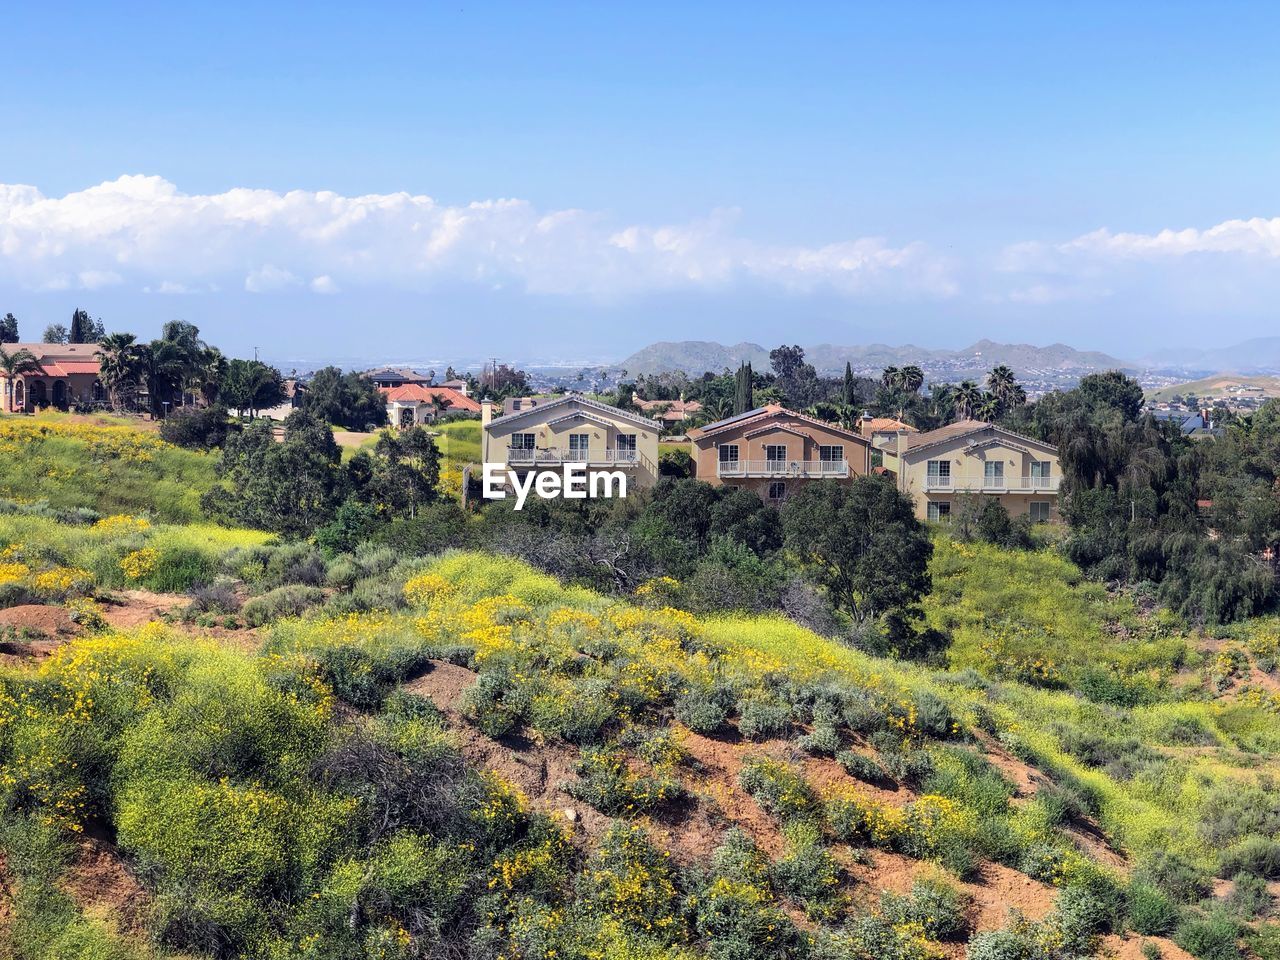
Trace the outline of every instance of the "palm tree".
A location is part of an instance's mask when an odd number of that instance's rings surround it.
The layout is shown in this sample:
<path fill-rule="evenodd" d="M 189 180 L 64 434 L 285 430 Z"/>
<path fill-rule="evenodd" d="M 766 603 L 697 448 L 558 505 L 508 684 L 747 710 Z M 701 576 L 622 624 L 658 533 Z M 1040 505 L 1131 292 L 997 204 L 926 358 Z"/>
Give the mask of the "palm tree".
<path fill-rule="evenodd" d="M 953 399 L 957 414 L 960 419 L 969 419 L 977 406 L 983 398 L 983 392 L 973 380 L 965 380 L 954 390 Z"/>
<path fill-rule="evenodd" d="M 885 367 L 882 373 L 881 380 L 882 385 L 886 387 L 891 388 L 899 386 L 901 382 L 901 375 L 899 369 L 895 366 Z"/>
<path fill-rule="evenodd" d="M 924 373 L 918 365 L 908 365 L 901 368 L 898 372 L 901 388 L 914 395 L 918 392 L 924 383 Z"/>
<path fill-rule="evenodd" d="M 228 370 L 228 360 L 217 347 L 208 347 L 199 359 L 198 363 L 189 373 L 185 387 L 191 393 L 199 393 L 206 407 L 212 405 L 218 397 L 219 390 Z"/>
<path fill-rule="evenodd" d="M 974 412 L 977 418 L 988 422 L 993 421 L 999 417 L 1002 407 L 1000 399 L 992 392 L 982 393 L 981 398 L 975 407 Z"/>
<path fill-rule="evenodd" d="M 1008 365 L 1000 364 L 993 368 L 986 377 L 986 386 L 1005 407 L 1009 406 L 1014 390 L 1018 385 L 1014 372 Z"/>
<path fill-rule="evenodd" d="M 137 384 L 140 373 L 139 347 L 133 334 L 127 333 L 113 333 L 103 339 L 99 346 L 100 376 L 103 386 L 107 389 L 113 409 L 119 411 L 121 394 L 125 387 Z"/>
<path fill-rule="evenodd" d="M 10 353 L 0 346 L 0 373 L 5 377 L 6 391 L 6 407 L 9 412 L 13 412 L 15 386 L 15 378 L 23 374 L 35 372 L 44 373 L 43 369 L 39 360 L 29 349 L 19 349 Z"/>

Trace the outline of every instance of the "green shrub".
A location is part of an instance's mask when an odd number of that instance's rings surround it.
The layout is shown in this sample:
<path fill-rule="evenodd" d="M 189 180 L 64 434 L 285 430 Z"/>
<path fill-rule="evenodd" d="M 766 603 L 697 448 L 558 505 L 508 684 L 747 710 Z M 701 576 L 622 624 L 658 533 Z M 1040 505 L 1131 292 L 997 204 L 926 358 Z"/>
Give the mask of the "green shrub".
<path fill-rule="evenodd" d="M 817 795 L 799 772 L 784 764 L 774 760 L 757 758 L 745 761 L 739 774 L 739 783 L 764 809 L 783 820 L 811 816 L 817 812 L 819 807 Z"/>
<path fill-rule="evenodd" d="M 482 732 L 491 737 L 501 737 L 515 730 L 524 719 L 528 711 L 531 698 L 526 685 L 516 679 L 506 668 L 482 673 L 475 683 L 464 692 L 461 705 L 462 711 Z"/>
<path fill-rule="evenodd" d="M 529 721 L 533 727 L 546 736 L 557 737 L 574 744 L 596 743 L 602 741 L 606 728 L 617 723 L 619 707 L 613 682 L 603 678 L 586 678 L 573 680 L 568 690 L 549 690 L 546 694 L 538 693 L 533 696 L 529 713 Z"/>
<path fill-rule="evenodd" d="M 1177 926 L 1180 914 L 1178 907 L 1164 892 L 1149 882 L 1139 880 L 1132 882 L 1128 890 L 1128 923 L 1134 931 L 1145 936 L 1161 936 L 1166 935 Z"/>
<path fill-rule="evenodd" d="M 885 891 L 881 898 L 881 911 L 887 920 L 896 925 L 912 924 L 918 926 L 928 938 L 941 941 L 953 941 L 962 939 L 969 929 L 967 914 L 972 902 L 971 897 L 951 884 L 940 879 L 927 877 L 916 881 L 908 895 L 900 895 Z"/>
<path fill-rule="evenodd" d="M 830 724 L 816 724 L 810 733 L 798 737 L 796 742 L 799 747 L 807 753 L 826 756 L 834 756 L 841 751 L 843 741 L 836 727 Z"/>
<path fill-rule="evenodd" d="M 678 781 L 672 776 L 638 774 L 629 768 L 625 754 L 611 748 L 597 748 L 584 751 L 577 766 L 578 780 L 565 784 L 564 789 L 572 796 L 611 816 L 634 816 L 649 810 L 662 803 L 682 796 L 683 790 Z"/>
<path fill-rule="evenodd" d="M 796 821 L 786 826 L 787 849 L 783 857 L 773 864 L 770 873 L 775 888 L 803 905 L 808 915 L 817 918 L 830 918 L 835 915 L 838 902 L 840 871 L 832 856 L 823 846 L 820 832 L 814 822 Z"/>
<path fill-rule="evenodd" d="M 1135 872 L 1134 879 L 1146 882 L 1162 891 L 1175 901 L 1184 904 L 1195 903 L 1212 893 L 1212 880 L 1205 871 L 1176 854 L 1157 850 L 1142 861 Z"/>
<path fill-rule="evenodd" d="M 1200 960 L 1239 960 L 1242 956 L 1238 943 L 1242 930 L 1238 921 L 1224 912 L 1216 911 L 1203 916 L 1189 916 L 1177 927 L 1173 939 L 1177 944 Z"/>
<path fill-rule="evenodd" d="M 737 727 L 743 736 L 756 741 L 785 737 L 789 733 L 791 711 L 789 705 L 774 699 L 762 697 L 755 697 L 741 701 L 738 705 L 739 718 Z"/>
<path fill-rule="evenodd" d="M 323 603 L 326 599 L 326 593 L 319 588 L 299 585 L 289 585 L 276 588 L 260 596 L 254 597 L 245 602 L 241 610 L 245 622 L 252 627 L 258 627 L 282 618 L 299 616 L 309 609 Z"/>
<path fill-rule="evenodd" d="M 724 875 L 713 878 L 691 901 L 695 932 L 707 942 L 707 955 L 714 960 L 753 960 L 760 957 L 796 960 L 803 956 L 801 936 L 790 918 L 770 902 L 769 893 L 758 884 Z"/>
<path fill-rule="evenodd" d="M 1266 880 L 1254 874 L 1240 873 L 1235 878 L 1232 890 L 1225 899 L 1224 907 L 1243 920 L 1251 920 L 1265 916 L 1270 912 L 1273 902 Z"/>
<path fill-rule="evenodd" d="M 728 717 L 728 709 L 714 697 L 708 696 L 703 690 L 683 695 L 676 699 L 674 706 L 674 714 L 677 719 L 695 733 L 708 736 L 716 734 L 722 730 Z"/>
<path fill-rule="evenodd" d="M 864 915 L 855 918 L 839 931 L 821 931 L 816 940 L 812 955 L 814 960 L 929 960 L 935 955 L 928 945 L 918 939 L 898 930 L 886 919 L 872 915 Z"/>
<path fill-rule="evenodd" d="M 836 754 L 836 760 L 849 776 L 870 784 L 879 784 L 888 779 L 886 772 L 871 758 L 851 750 L 843 750 Z"/>
<path fill-rule="evenodd" d="M 1280 879 L 1280 841 L 1258 836 L 1249 836 L 1235 846 L 1224 852 L 1219 861 L 1218 875 L 1222 877 L 1233 877 L 1242 873 L 1267 879 Z"/>

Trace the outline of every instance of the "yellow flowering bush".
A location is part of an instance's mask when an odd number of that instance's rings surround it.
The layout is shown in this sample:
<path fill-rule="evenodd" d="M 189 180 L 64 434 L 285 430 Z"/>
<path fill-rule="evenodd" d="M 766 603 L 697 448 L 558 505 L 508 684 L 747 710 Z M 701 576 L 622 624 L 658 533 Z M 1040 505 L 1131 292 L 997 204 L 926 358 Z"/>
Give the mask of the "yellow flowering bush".
<path fill-rule="evenodd" d="M 98 533 L 108 535 L 122 535 L 146 531 L 151 528 L 151 524 L 147 519 L 125 514 L 116 514 L 104 518 L 96 522 L 92 529 Z"/>
<path fill-rule="evenodd" d="M 403 594 L 407 603 L 411 606 L 419 607 L 428 605 L 434 601 L 446 599 L 456 592 L 452 583 L 438 575 L 430 573 L 423 573 L 408 580 L 404 585 Z"/>
<path fill-rule="evenodd" d="M 120 560 L 119 564 L 120 568 L 127 578 L 134 581 L 141 581 L 155 572 L 159 559 L 159 552 L 153 548 L 147 547 L 129 553 Z"/>

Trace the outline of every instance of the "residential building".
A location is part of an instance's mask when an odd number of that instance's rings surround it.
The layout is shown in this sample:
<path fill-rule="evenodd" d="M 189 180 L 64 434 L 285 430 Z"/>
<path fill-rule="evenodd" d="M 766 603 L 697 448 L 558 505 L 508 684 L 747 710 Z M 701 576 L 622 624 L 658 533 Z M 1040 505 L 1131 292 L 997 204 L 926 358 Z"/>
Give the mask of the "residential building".
<path fill-rule="evenodd" d="M 553 469 L 557 471 L 566 463 L 584 463 L 590 468 L 622 469 L 627 472 L 629 489 L 649 487 L 658 479 L 658 448 L 659 424 L 647 418 L 576 394 L 569 394 L 493 419 L 493 403 L 482 403 L 483 459 L 485 463 L 501 463 L 519 472 Z"/>
<path fill-rule="evenodd" d="M 696 477 L 714 485 L 726 485 L 749 489 L 771 502 L 781 502 L 811 481 L 829 479 L 846 481 L 870 471 L 870 441 L 856 432 L 776 405 L 770 405 L 687 431 L 693 444 Z"/>
<path fill-rule="evenodd" d="M 480 405 L 472 398 L 453 388 L 407 384 L 393 388 L 385 388 L 381 390 L 386 400 L 388 421 L 394 427 L 405 427 L 434 422 L 444 416 L 480 413 Z"/>
<path fill-rule="evenodd" d="M 470 396 L 469 385 L 466 380 L 459 378 L 452 378 L 444 381 L 440 386 L 455 390 L 465 396 Z"/>
<path fill-rule="evenodd" d="M 702 404 L 695 400 L 686 401 L 682 399 L 673 401 L 665 400 L 647 400 L 633 397 L 633 404 L 645 415 L 654 419 L 668 427 L 681 423 L 702 410 Z"/>
<path fill-rule="evenodd" d="M 527 411 L 541 405 L 545 405 L 562 398 L 566 394 L 544 394 L 524 397 L 509 397 L 503 400 L 502 413 L 503 417 L 512 413 Z"/>
<path fill-rule="evenodd" d="M 6 412 L 32 412 L 49 406 L 64 410 L 76 405 L 106 401 L 106 396 L 100 378 L 99 346 L 95 344 L 69 344 L 18 343 L 2 345 L 8 354 L 25 349 L 35 356 L 41 369 L 17 375 L 11 389 L 6 377 L 0 372 L 0 407 Z"/>
<path fill-rule="evenodd" d="M 389 389 L 412 384 L 427 386 L 431 385 L 432 378 L 418 373 L 410 369 L 385 367 L 364 372 L 364 376 L 373 382 L 374 386 L 380 389 Z"/>
<path fill-rule="evenodd" d="M 1061 469 L 1056 446 L 1017 434 L 990 422 L 965 420 L 925 433 L 900 432 L 894 441 L 883 448 L 884 466 L 895 474 L 898 488 L 913 499 L 919 519 L 947 520 L 963 496 L 996 497 L 1013 517 L 1029 515 L 1033 521 L 1042 522 L 1057 518 Z"/>

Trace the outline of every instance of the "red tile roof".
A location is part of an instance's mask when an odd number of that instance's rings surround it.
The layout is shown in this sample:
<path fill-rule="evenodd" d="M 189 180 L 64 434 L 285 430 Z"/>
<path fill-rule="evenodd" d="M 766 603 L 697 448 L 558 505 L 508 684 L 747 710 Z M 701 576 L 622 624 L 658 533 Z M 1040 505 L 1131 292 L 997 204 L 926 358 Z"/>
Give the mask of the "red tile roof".
<path fill-rule="evenodd" d="M 414 402 L 429 403 L 455 411 L 480 412 L 480 405 L 473 399 L 452 388 L 423 386 L 419 384 L 409 384 L 393 388 L 380 388 L 389 402 Z"/>

